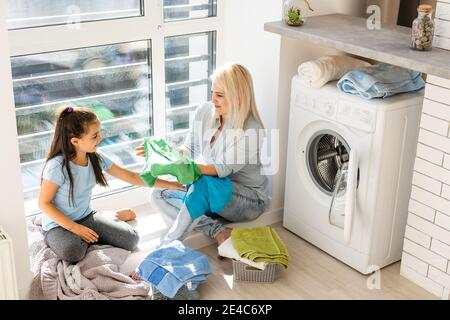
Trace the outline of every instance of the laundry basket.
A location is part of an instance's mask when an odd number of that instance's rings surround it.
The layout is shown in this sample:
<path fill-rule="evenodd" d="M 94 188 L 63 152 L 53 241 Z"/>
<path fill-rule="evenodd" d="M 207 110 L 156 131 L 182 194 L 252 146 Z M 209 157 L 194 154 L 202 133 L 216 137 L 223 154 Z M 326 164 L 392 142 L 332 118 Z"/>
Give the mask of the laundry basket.
<path fill-rule="evenodd" d="M 271 283 L 278 279 L 281 273 L 282 266 L 278 264 L 268 263 L 265 269 L 263 270 L 258 269 L 237 260 L 233 259 L 232 261 L 233 265 L 233 272 L 234 280 L 239 281 L 243 281 L 261 283 Z"/>

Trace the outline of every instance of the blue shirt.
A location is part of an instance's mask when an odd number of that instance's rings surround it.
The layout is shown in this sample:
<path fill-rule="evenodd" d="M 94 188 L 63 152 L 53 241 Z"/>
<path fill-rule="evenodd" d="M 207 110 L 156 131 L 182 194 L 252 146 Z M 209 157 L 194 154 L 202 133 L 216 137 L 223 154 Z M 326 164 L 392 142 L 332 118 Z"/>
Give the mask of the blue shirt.
<path fill-rule="evenodd" d="M 73 204 L 69 199 L 70 190 L 69 187 L 70 182 L 66 168 L 62 168 L 63 157 L 61 155 L 53 158 L 47 162 L 43 172 L 43 178 L 52 182 L 59 186 L 53 199 L 52 202 L 60 211 L 73 221 L 77 221 L 87 216 L 93 211 L 90 205 L 92 190 L 96 184 L 96 180 L 93 168 L 89 160 L 87 166 L 80 166 L 72 162 L 69 163 L 73 179 Z M 44 213 L 42 220 L 42 226 L 45 231 L 60 226 Z M 107 170 L 112 167 L 113 162 L 103 154 L 99 154 L 100 158 L 100 162 L 102 170 Z"/>

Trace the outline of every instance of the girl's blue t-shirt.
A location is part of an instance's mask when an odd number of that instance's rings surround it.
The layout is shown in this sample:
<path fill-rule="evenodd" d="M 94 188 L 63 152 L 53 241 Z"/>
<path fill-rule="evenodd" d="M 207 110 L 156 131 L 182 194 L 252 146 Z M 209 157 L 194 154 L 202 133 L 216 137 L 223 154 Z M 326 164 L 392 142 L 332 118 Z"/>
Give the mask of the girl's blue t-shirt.
<path fill-rule="evenodd" d="M 88 166 L 82 167 L 70 161 L 70 167 L 73 179 L 73 204 L 69 199 L 69 179 L 66 168 L 62 167 L 63 158 L 61 155 L 53 158 L 47 162 L 43 172 L 43 178 L 52 182 L 59 186 L 53 199 L 52 202 L 60 211 L 73 221 L 77 221 L 87 216 L 93 211 L 90 205 L 92 190 L 95 186 L 96 182 L 94 171 L 91 162 L 88 160 Z M 42 220 L 42 226 L 45 231 L 60 226 L 44 213 Z M 110 169 L 113 163 L 107 156 L 99 153 L 101 167 L 103 171 Z"/>

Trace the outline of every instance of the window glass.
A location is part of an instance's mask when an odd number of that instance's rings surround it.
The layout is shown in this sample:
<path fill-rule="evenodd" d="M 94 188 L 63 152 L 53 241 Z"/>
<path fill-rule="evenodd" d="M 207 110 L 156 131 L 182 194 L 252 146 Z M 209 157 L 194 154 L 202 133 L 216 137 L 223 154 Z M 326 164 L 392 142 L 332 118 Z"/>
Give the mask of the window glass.
<path fill-rule="evenodd" d="M 165 38 L 165 66 L 166 88 L 166 130 L 168 139 L 178 145 L 182 143 L 189 128 L 190 118 L 197 107 L 203 102 L 210 100 L 211 96 L 211 90 L 210 77 L 215 67 L 215 32 L 202 33 L 171 37 Z"/>
<path fill-rule="evenodd" d="M 55 113 L 61 106 L 68 105 L 88 107 L 95 111 L 102 123 L 102 141 L 99 148 L 118 164 L 134 170 L 142 166 L 143 159 L 135 156 L 134 147 L 142 143 L 143 138 L 152 134 L 152 109 L 150 59 L 150 44 L 146 41 L 126 43 L 22 56 L 12 58 L 12 68 L 18 137 L 24 194 L 27 207 L 27 214 L 37 210 L 35 201 L 38 195 L 41 174 L 53 135 Z M 106 190 L 97 190 L 97 194 Z"/>
<path fill-rule="evenodd" d="M 141 0 L 110 0 L 106 1 L 102 0 L 91 1 L 85 0 L 7 0 L 7 23 L 9 29 L 13 29 L 45 26 L 59 24 L 71 24 L 86 21 L 90 21 L 138 16 L 142 15 L 142 5 Z"/>
<path fill-rule="evenodd" d="M 181 20 L 197 19 L 216 16 L 216 12 L 217 8 L 216 0 L 164 0 L 164 21 L 167 22 Z"/>

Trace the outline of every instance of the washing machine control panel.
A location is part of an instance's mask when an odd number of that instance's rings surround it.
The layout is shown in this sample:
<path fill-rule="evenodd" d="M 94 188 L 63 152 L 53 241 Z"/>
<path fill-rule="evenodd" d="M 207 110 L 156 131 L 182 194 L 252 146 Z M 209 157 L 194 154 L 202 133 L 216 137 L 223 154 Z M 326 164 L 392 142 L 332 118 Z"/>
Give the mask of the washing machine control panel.
<path fill-rule="evenodd" d="M 299 91 L 295 97 L 295 106 L 315 113 L 325 118 L 362 130 L 369 132 L 374 132 L 376 124 L 376 108 L 371 106 L 370 104 L 363 100 L 359 103 L 346 99 L 341 95 L 331 94 L 325 91 L 321 92 L 321 90 Z"/>

